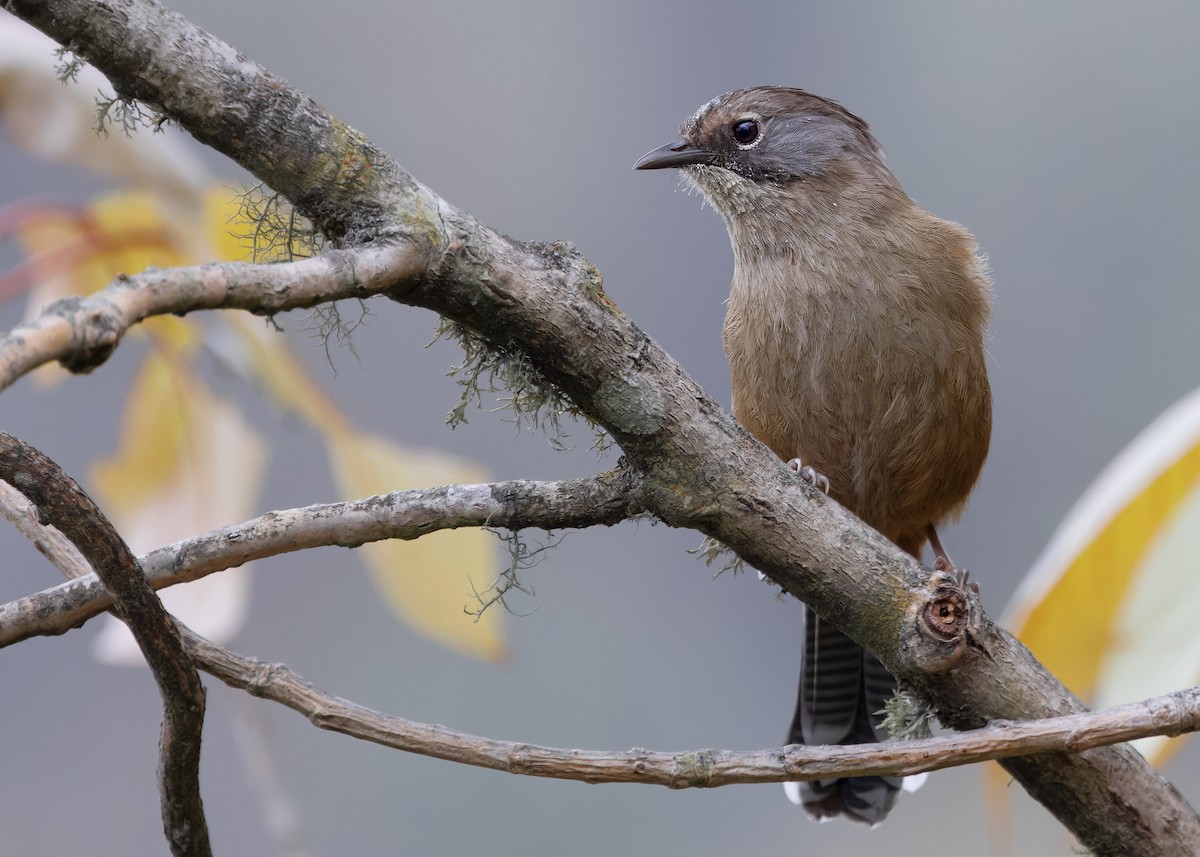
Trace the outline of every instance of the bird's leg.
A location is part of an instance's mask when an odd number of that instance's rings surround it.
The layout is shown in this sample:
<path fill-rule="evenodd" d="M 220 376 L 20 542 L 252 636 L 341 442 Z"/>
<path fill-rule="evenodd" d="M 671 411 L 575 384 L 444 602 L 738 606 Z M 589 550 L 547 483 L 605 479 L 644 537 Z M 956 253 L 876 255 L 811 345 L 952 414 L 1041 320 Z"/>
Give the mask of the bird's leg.
<path fill-rule="evenodd" d="M 813 467 L 804 465 L 800 457 L 794 457 L 786 462 L 788 467 L 794 471 L 803 479 L 808 482 L 814 487 L 826 494 L 830 492 L 830 483 L 828 478 Z"/>
<path fill-rule="evenodd" d="M 934 570 L 952 575 L 960 588 L 970 587 L 977 595 L 979 592 L 979 584 L 975 582 L 969 582 L 969 570 L 961 570 L 956 567 L 941 543 L 934 526 L 931 522 L 926 527 L 926 533 L 935 555 Z"/>
<path fill-rule="evenodd" d="M 931 523 L 926 525 L 926 534 L 928 538 L 935 555 L 935 562 L 934 566 L 935 570 L 951 572 L 956 570 L 956 567 L 941 543 L 936 531 L 935 526 Z"/>

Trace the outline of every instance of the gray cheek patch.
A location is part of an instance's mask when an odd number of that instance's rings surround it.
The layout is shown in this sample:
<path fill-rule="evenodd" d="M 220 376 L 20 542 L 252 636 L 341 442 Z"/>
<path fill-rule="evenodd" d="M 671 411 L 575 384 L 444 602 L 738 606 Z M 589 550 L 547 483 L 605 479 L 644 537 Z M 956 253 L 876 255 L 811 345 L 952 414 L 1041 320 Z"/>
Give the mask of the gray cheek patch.
<path fill-rule="evenodd" d="M 768 124 L 762 145 L 746 153 L 746 161 L 759 178 L 819 177 L 828 174 L 831 164 L 848 152 L 869 157 L 876 155 L 875 147 L 854 129 L 841 122 L 829 117 L 796 116 L 775 118 Z"/>

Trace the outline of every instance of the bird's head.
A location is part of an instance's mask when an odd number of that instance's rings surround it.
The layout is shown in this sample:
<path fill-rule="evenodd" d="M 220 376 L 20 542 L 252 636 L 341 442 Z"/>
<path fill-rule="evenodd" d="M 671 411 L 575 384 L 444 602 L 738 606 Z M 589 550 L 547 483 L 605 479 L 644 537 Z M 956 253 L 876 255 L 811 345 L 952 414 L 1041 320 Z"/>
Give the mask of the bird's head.
<path fill-rule="evenodd" d="M 679 168 L 724 215 L 736 214 L 762 195 L 758 191 L 765 188 L 783 188 L 797 182 L 842 185 L 867 177 L 889 185 L 895 181 L 882 162 L 882 151 L 865 122 L 839 104 L 800 89 L 780 87 L 759 87 L 733 91 L 709 102 L 682 124 L 679 139 L 645 154 L 635 165 L 635 169 Z"/>

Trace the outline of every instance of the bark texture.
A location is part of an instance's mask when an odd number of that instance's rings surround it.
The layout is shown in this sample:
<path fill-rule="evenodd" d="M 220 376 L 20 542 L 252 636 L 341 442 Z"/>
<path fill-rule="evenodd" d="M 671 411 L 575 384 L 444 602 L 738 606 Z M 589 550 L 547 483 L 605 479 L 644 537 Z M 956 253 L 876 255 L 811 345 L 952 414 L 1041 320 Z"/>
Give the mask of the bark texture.
<path fill-rule="evenodd" d="M 459 324 L 503 356 L 519 356 L 585 415 L 609 431 L 642 477 L 645 507 L 670 525 L 695 528 L 721 541 L 876 654 L 889 668 L 931 702 L 948 725 L 969 730 L 996 720 L 1025 720 L 1080 712 L 1084 707 L 1019 644 L 984 615 L 974 594 L 937 578 L 833 502 L 800 483 L 770 451 L 746 434 L 684 371 L 605 296 L 598 271 L 568 245 L 517 242 L 500 235 L 438 198 L 367 140 L 283 81 L 180 16 L 149 0 L 10 0 L 7 7 L 106 72 L 122 95 L 144 100 L 284 194 L 327 235 L 344 246 L 389 243 L 421 262 L 400 268 L 387 291 L 396 301 L 432 309 Z M 1094 853 L 1114 855 L 1192 855 L 1200 842 L 1200 819 L 1175 790 L 1126 746 L 1075 753 L 1046 753 L 1005 762 L 1011 773 Z M 951 617 L 941 630 L 930 616 Z"/>

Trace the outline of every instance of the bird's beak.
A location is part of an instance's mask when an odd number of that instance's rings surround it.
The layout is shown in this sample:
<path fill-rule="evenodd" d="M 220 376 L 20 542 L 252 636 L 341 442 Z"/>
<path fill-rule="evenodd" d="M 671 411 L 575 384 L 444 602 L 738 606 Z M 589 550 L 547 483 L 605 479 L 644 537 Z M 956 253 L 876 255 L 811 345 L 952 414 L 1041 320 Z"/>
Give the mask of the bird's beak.
<path fill-rule="evenodd" d="M 634 164 L 634 170 L 673 168 L 687 165 L 710 164 L 714 158 L 714 153 L 705 149 L 695 147 L 683 140 L 678 140 L 658 148 L 646 154 Z"/>

